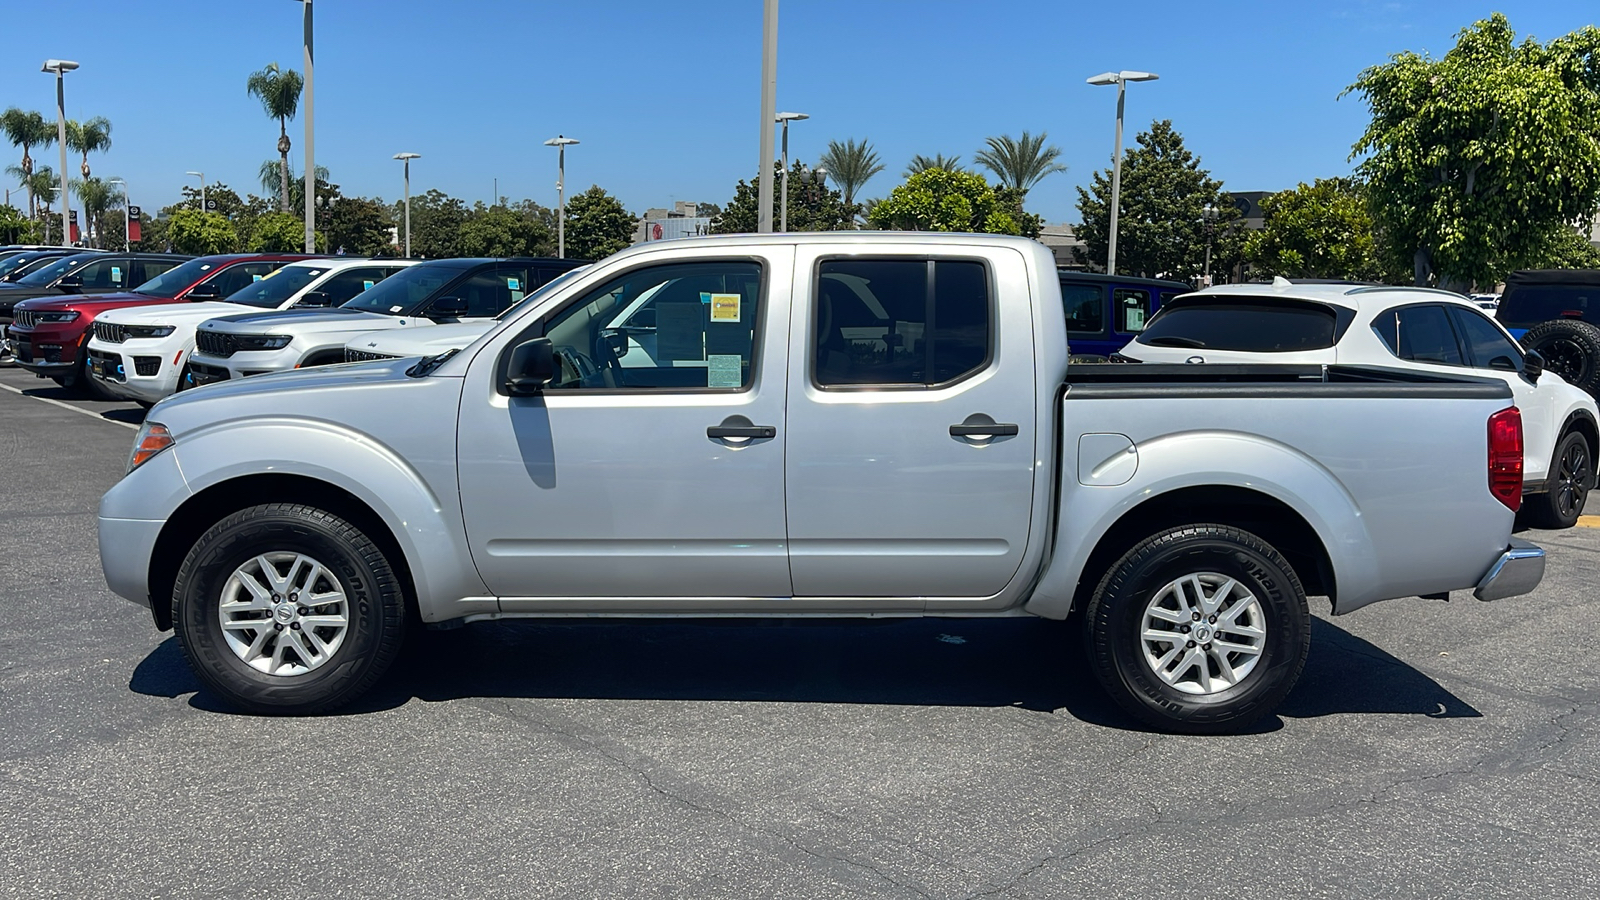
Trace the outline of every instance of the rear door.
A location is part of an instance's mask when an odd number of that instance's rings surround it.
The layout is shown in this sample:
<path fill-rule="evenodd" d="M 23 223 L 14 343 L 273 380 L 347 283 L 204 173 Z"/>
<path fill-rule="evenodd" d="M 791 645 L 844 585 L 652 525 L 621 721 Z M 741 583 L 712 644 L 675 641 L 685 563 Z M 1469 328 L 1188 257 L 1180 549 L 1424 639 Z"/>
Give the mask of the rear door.
<path fill-rule="evenodd" d="M 1033 367 L 1031 301 L 1019 253 L 1002 247 L 939 257 L 909 243 L 902 250 L 858 256 L 834 256 L 824 247 L 798 246 L 790 356 L 786 496 L 791 573 L 797 598 L 854 598 L 863 606 L 921 606 L 924 598 L 978 598 L 999 594 L 1018 571 L 1029 535 L 1035 468 L 1035 376 Z"/>

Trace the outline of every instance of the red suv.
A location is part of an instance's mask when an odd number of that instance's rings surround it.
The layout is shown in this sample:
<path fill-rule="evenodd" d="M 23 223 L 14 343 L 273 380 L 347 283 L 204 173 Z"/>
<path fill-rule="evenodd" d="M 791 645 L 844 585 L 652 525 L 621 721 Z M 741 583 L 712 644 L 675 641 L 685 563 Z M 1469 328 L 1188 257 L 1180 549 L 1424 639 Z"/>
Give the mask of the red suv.
<path fill-rule="evenodd" d="M 65 387 L 109 398 L 87 373 L 84 347 L 92 331 L 92 323 L 98 313 L 112 309 L 187 301 L 218 300 L 240 290 L 288 263 L 318 257 L 302 254 L 232 254 L 193 258 L 125 293 L 24 300 L 16 305 L 10 333 L 17 364 L 42 377 L 48 377 Z"/>

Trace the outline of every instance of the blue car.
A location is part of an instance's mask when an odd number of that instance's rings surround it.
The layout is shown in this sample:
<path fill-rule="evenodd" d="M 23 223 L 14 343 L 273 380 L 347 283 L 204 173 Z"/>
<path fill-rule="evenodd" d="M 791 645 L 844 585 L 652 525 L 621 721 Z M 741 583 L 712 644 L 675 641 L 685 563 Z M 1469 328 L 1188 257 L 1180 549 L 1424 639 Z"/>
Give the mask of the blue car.
<path fill-rule="evenodd" d="M 1143 328 L 1153 314 L 1172 297 L 1192 291 L 1192 286 L 1182 282 L 1124 276 L 1115 276 L 1058 269 L 1067 323 L 1071 362 L 1106 362 L 1111 354 L 1126 346 Z"/>

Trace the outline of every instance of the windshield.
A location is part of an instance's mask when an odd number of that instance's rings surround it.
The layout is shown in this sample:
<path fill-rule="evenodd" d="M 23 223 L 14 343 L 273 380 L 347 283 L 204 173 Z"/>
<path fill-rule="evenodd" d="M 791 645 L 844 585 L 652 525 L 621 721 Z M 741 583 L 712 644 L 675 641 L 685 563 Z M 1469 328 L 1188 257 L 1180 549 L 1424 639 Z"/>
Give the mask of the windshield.
<path fill-rule="evenodd" d="M 0 261 L 0 278 L 3 278 L 9 274 L 48 257 L 42 257 L 36 254 L 24 252 L 8 256 Z"/>
<path fill-rule="evenodd" d="M 276 270 L 224 299 L 228 302 L 272 309 L 279 308 L 295 294 L 328 271 L 327 267 L 290 265 Z"/>
<path fill-rule="evenodd" d="M 520 302 L 495 317 L 498 320 L 504 320 L 516 314 L 520 311 L 540 301 L 555 289 L 561 286 L 589 267 L 585 265 L 561 274 L 561 275 L 537 289 L 526 297 Z"/>
<path fill-rule="evenodd" d="M 42 287 L 47 287 L 60 277 L 68 272 L 89 261 L 93 256 L 85 255 L 64 257 L 53 263 L 47 264 L 35 271 L 30 272 L 17 280 L 19 284 Z"/>
<path fill-rule="evenodd" d="M 456 266 L 424 265 L 409 266 L 359 294 L 355 298 L 344 304 L 343 308 L 397 316 L 412 315 L 439 290 L 459 276 L 464 270 Z"/>
<path fill-rule="evenodd" d="M 218 263 L 212 259 L 201 258 L 190 260 L 134 288 L 135 293 L 166 297 L 171 297 L 198 281 L 208 273 L 217 268 Z"/>

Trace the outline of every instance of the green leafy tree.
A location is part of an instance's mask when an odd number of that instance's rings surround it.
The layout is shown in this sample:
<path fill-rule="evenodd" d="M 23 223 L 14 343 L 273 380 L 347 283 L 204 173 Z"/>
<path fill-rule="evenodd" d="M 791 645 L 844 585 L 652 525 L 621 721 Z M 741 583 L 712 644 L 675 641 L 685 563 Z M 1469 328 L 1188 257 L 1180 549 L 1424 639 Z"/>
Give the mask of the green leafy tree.
<path fill-rule="evenodd" d="M 941 153 L 930 157 L 919 154 L 913 155 L 902 176 L 907 178 L 930 169 L 940 169 L 956 172 L 963 172 L 967 170 L 960 165 L 960 155 L 946 157 Z"/>
<path fill-rule="evenodd" d="M 193 255 L 205 255 L 234 252 L 238 250 L 240 243 L 237 233 L 232 223 L 219 213 L 207 213 L 192 209 L 180 209 L 172 213 L 168 221 L 165 236 L 175 252 Z"/>
<path fill-rule="evenodd" d="M 830 178 L 839 186 L 845 205 L 852 209 L 852 220 L 856 212 L 856 195 L 871 178 L 886 169 L 868 141 L 864 140 L 858 142 L 852 138 L 842 144 L 836 141 L 829 141 L 828 150 L 819 158 L 820 165 L 825 168 Z"/>
<path fill-rule="evenodd" d="M 1322 179 L 1265 197 L 1260 204 L 1265 216 L 1264 228 L 1245 237 L 1243 253 L 1255 272 L 1260 275 L 1308 278 L 1329 278 L 1368 281 L 1392 281 L 1403 275 L 1386 266 L 1375 236 L 1375 226 L 1363 183 L 1351 178 Z"/>
<path fill-rule="evenodd" d="M 112 123 L 102 115 L 81 123 L 69 120 L 65 123 L 68 148 L 81 154 L 82 158 L 80 169 L 83 179 L 89 179 L 92 173 L 87 156 L 92 152 L 102 152 L 110 149 L 112 145 L 111 137 Z"/>
<path fill-rule="evenodd" d="M 11 143 L 22 148 L 23 155 L 19 166 L 7 169 L 8 173 L 14 174 L 29 194 L 29 215 L 37 218 L 38 206 L 35 192 L 30 181 L 36 169 L 30 152 L 33 147 L 48 147 L 56 141 L 58 135 L 54 124 L 48 122 L 39 111 L 25 111 L 13 106 L 0 115 L 0 129 Z"/>
<path fill-rule="evenodd" d="M 284 179 L 285 161 L 268 159 L 264 161 L 258 169 L 258 182 L 266 193 L 270 195 L 278 190 Z M 287 170 L 289 205 L 287 210 L 279 210 L 292 213 L 304 208 L 304 178 L 297 176 L 290 163 Z M 326 197 L 330 176 L 327 167 L 319 165 L 315 167 L 318 196 Z"/>
<path fill-rule="evenodd" d="M 637 218 L 623 207 L 619 201 L 598 186 L 598 184 L 568 200 L 565 231 L 567 255 L 574 258 L 597 260 L 630 246 Z"/>
<path fill-rule="evenodd" d="M 551 234 L 546 224 L 535 215 L 527 215 L 506 205 L 497 205 L 492 207 L 475 208 L 472 216 L 462 225 L 458 238 L 458 250 L 462 255 L 494 257 L 554 255 L 555 249 Z M 569 229 L 569 245 L 573 234 Z"/>
<path fill-rule="evenodd" d="M 1222 188 L 1189 150 L 1169 120 L 1161 120 L 1135 137 L 1136 147 L 1127 152 L 1123 161 L 1118 228 L 1118 273 L 1192 281 L 1202 273 L 1207 242 L 1204 208 L 1209 205 L 1218 211 L 1211 240 L 1214 273 L 1227 270 L 1239 255 L 1242 238 L 1233 224 L 1241 215 Z M 1077 253 L 1081 262 L 1101 266 L 1107 258 L 1111 185 L 1111 171 L 1103 170 L 1093 173 L 1091 189 L 1078 188 L 1081 222 L 1076 231 L 1086 246 Z"/>
<path fill-rule="evenodd" d="M 1369 183 L 1374 216 L 1393 247 L 1411 269 L 1416 283 L 1458 288 L 1491 283 L 1550 241 L 1554 231 L 1592 216 L 1600 202 L 1600 30 L 1590 26 L 1543 44 L 1530 38 L 1519 43 L 1506 17 L 1497 13 L 1460 32 L 1456 45 L 1439 60 L 1407 51 L 1362 72 L 1346 92 L 1359 94 L 1369 105 L 1373 119 L 1353 149 L 1353 157 L 1364 157 L 1357 170 Z"/>
<path fill-rule="evenodd" d="M 304 220 L 289 213 L 268 212 L 255 220 L 245 248 L 251 252 L 295 252 L 304 248 Z"/>
<path fill-rule="evenodd" d="M 396 223 L 390 218 L 389 207 L 376 200 L 346 197 L 339 200 L 330 213 L 327 226 L 328 244 L 336 251 L 342 248 L 348 254 L 369 256 L 394 255 L 397 251 L 393 229 Z M 301 239 L 303 245 L 303 225 Z"/>
<path fill-rule="evenodd" d="M 1600 249 L 1584 234 L 1573 228 L 1558 228 L 1548 234 L 1543 242 L 1521 260 L 1514 268 L 1554 269 L 1563 268 L 1600 269 Z"/>
<path fill-rule="evenodd" d="M 41 231 L 36 222 L 29 218 L 21 211 L 11 205 L 0 205 L 0 244 L 18 244 L 39 243 Z"/>
<path fill-rule="evenodd" d="M 261 70 L 251 74 L 247 80 L 247 94 L 258 97 L 267 116 L 278 120 L 281 132 L 276 146 L 280 156 L 280 166 L 281 212 L 290 212 L 289 175 L 288 155 L 291 149 L 291 140 L 287 137 L 286 122 L 296 116 L 303 83 L 302 75 L 291 69 L 281 69 L 274 61 Z"/>
<path fill-rule="evenodd" d="M 722 208 L 716 204 L 700 202 L 696 204 L 696 216 L 716 219 L 722 215 Z"/>
<path fill-rule="evenodd" d="M 892 230 L 966 232 L 1018 234 L 1020 227 L 981 175 L 933 167 L 910 176 L 905 183 L 895 188 L 888 197 L 874 206 L 867 218 L 873 228 Z"/>
<path fill-rule="evenodd" d="M 420 258 L 443 258 L 460 256 L 457 247 L 459 232 L 471 213 L 461 200 L 432 188 L 424 194 L 411 196 L 412 253 Z M 403 221 L 404 213 L 403 204 L 397 202 L 391 211 L 396 221 Z"/>
<path fill-rule="evenodd" d="M 846 204 L 841 193 L 813 177 L 813 170 L 796 159 L 791 166 L 788 196 L 788 223 L 790 231 L 829 231 L 849 229 L 853 226 L 855 208 Z M 758 179 L 737 182 L 734 197 L 723 210 L 715 229 L 720 233 L 748 233 L 757 231 L 759 224 L 759 202 Z M 772 222 L 777 223 L 781 218 L 782 165 L 775 162 Z"/>

